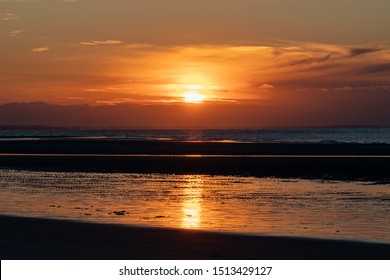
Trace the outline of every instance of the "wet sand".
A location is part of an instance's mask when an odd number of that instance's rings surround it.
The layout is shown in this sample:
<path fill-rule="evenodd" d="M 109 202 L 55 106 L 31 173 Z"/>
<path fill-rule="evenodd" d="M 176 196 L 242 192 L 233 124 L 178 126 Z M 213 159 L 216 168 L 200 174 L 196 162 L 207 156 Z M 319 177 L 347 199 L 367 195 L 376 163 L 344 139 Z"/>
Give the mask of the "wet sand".
<path fill-rule="evenodd" d="M 390 244 L 385 244 L 305 238 L 265 236 L 250 236 L 189 230 L 179 230 L 155 228 L 146 228 L 107 224 L 84 223 L 72 221 L 0 216 L 0 259 L 7 259 L 139 259 L 151 260 L 168 259 L 267 259 L 271 260 L 286 259 L 390 259 Z"/>
<path fill-rule="evenodd" d="M 366 180 L 386 182 L 390 182 L 390 175 L 388 171 L 390 164 L 390 157 L 377 157 L 390 155 L 390 145 L 378 144 L 269 144 L 194 142 L 147 142 L 119 140 L 75 139 L 52 139 L 50 140 L 24 141 L 0 141 L 0 168 L 18 168 L 43 171 L 118 172 L 141 173 L 196 174 L 253 176 L 264 177 L 272 176 L 286 178 L 292 178 L 354 180 Z M 210 157 L 194 156 L 190 157 L 161 157 L 161 155 L 214 155 Z M 248 156 L 261 155 L 261 157 L 246 157 Z M 234 155 L 234 157 L 225 157 L 225 155 Z"/>

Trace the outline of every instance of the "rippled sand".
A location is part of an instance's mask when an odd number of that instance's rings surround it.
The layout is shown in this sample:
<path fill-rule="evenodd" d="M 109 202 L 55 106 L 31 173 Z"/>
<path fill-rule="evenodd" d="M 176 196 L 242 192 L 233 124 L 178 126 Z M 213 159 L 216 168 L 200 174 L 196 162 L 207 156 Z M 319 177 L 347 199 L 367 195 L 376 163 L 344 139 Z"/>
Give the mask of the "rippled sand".
<path fill-rule="evenodd" d="M 258 234 L 323 237 L 390 242 L 390 184 L 370 184 L 366 182 L 319 181 L 227 176 L 144 174 L 117 174 L 69 172 L 40 172 L 9 170 L 0 170 L 0 194 L 2 198 L 0 213 L 26 216 L 59 218 L 149 226 L 184 228 L 195 228 L 216 231 L 227 231 Z"/>

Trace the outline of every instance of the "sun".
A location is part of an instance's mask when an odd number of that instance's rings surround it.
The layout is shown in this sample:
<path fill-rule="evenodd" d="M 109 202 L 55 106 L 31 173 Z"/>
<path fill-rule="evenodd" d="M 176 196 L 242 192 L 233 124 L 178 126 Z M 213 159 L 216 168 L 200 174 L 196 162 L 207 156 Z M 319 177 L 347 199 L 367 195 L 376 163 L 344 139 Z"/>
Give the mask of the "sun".
<path fill-rule="evenodd" d="M 200 94 L 197 90 L 204 88 L 202 87 L 204 86 L 196 85 L 186 85 L 185 88 L 187 88 L 188 92 L 187 90 L 182 96 L 184 97 L 184 101 L 187 103 L 201 103 L 204 101 L 205 97 L 204 95 Z"/>
<path fill-rule="evenodd" d="M 187 103 L 202 103 L 205 98 L 205 96 L 195 91 L 188 91 L 183 94 L 184 100 Z"/>

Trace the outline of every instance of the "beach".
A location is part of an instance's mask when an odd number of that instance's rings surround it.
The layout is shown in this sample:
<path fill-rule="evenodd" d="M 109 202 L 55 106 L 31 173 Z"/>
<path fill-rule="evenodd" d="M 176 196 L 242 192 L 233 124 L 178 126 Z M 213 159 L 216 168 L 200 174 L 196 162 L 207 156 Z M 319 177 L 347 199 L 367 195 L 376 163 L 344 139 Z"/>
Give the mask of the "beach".
<path fill-rule="evenodd" d="M 390 260 L 390 60 L 389 19 L 390 1 L 339 1 L 173 0 L 124 1 L 88 0 L 0 0 L 1 39 L 0 66 L 0 257 L 5 260 L 132 260 L 245 260 Z M 316 266 L 306 262 L 300 267 L 289 261 L 287 267 L 275 268 L 272 277 L 305 279 L 304 272 L 314 270 L 313 277 L 348 278 L 337 271 L 337 265 Z M 241 267 L 215 262 L 214 276 L 246 275 Z M 93 269 L 84 277 L 72 265 L 65 268 L 75 274 L 69 278 L 113 278 L 122 274 L 115 267 L 112 275 L 104 275 Z M 352 268 L 358 277 L 383 270 L 364 264 Z M 24 271 L 29 278 L 36 276 L 24 264 L 8 272 Z M 44 269 L 51 278 L 64 276 L 61 269 Z M 265 261 L 259 261 L 256 265 L 267 265 Z"/>
<path fill-rule="evenodd" d="M 136 227 L 57 220 L 0 216 L 1 231 L 0 248 L 0 259 L 127 259 L 149 260 L 176 259 L 264 259 L 272 260 L 285 259 L 333 259 L 390 259 L 390 244 L 382 244 L 321 239 L 290 237 L 256 236 L 184 230 Z"/>

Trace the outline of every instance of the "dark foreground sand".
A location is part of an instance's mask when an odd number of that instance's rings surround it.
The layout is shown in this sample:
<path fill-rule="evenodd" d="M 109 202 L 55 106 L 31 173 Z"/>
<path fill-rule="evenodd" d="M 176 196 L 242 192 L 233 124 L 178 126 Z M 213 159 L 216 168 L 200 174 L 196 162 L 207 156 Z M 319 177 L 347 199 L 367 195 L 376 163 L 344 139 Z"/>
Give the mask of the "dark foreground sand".
<path fill-rule="evenodd" d="M 390 259 L 390 244 L 384 244 L 291 237 L 251 236 L 184 230 L 132 227 L 117 225 L 84 223 L 71 221 L 0 216 L 0 259 L 7 259 L 143 259 L 147 260 L 160 259 L 267 259 L 275 260 L 284 259 Z"/>

